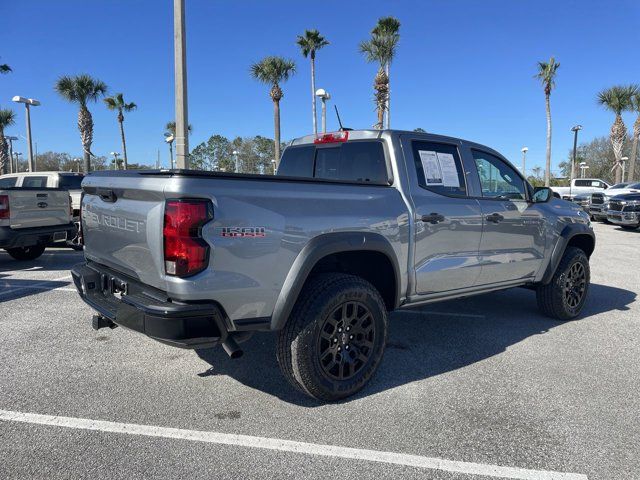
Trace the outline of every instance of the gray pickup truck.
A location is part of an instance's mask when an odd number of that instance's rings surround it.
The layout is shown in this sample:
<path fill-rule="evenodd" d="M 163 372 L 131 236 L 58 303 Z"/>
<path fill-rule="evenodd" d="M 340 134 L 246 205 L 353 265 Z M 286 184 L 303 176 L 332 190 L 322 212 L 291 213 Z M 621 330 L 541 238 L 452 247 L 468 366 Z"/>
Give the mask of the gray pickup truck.
<path fill-rule="evenodd" d="M 248 175 L 181 170 L 96 172 L 83 180 L 82 223 L 86 261 L 72 269 L 75 284 L 83 300 L 99 313 L 93 317 L 94 328 L 123 326 L 165 343 L 183 348 L 206 348 L 221 344 L 232 358 L 242 353 L 237 344 L 258 330 L 278 333 L 277 359 L 285 377 L 302 392 L 328 402 L 357 393 L 376 372 L 386 345 L 389 311 L 515 287 L 535 289 L 541 312 L 562 321 L 578 317 L 587 297 L 590 279 L 589 258 L 596 245 L 588 215 L 573 203 L 554 198 L 549 188 L 534 189 L 504 157 L 488 147 L 459 139 L 416 132 L 365 130 L 345 131 L 296 139 L 285 150 L 276 176 Z"/>
<path fill-rule="evenodd" d="M 69 193 L 66 189 L 20 187 L 6 187 L 0 179 L 0 248 L 5 249 L 15 260 L 32 260 L 40 256 L 48 245 L 65 245 L 68 240 L 76 236 L 77 229 L 71 218 L 71 201 Z"/>

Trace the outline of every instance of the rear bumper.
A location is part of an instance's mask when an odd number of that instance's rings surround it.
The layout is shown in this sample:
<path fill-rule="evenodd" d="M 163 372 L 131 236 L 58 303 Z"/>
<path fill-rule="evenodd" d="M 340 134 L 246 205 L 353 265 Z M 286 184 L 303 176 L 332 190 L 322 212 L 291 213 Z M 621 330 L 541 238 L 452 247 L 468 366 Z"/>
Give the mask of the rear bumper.
<path fill-rule="evenodd" d="M 592 216 L 598 218 L 607 218 L 607 212 L 604 204 L 597 205 L 591 204 L 588 213 Z"/>
<path fill-rule="evenodd" d="M 73 239 L 76 235 L 77 229 L 74 223 L 60 225 L 17 229 L 13 229 L 7 226 L 0 227 L 0 248 L 8 248 L 27 247 L 37 245 L 41 245 L 54 244 L 59 242 L 63 243 L 68 239 Z"/>
<path fill-rule="evenodd" d="M 609 210 L 607 213 L 607 219 L 612 223 L 622 225 L 631 225 L 631 226 L 640 224 L 640 212 L 625 212 L 621 211 Z"/>
<path fill-rule="evenodd" d="M 173 302 L 157 290 L 151 290 L 143 284 L 104 267 L 91 263 L 81 263 L 72 268 L 71 273 L 76 287 L 83 300 L 96 311 L 116 324 L 146 335 L 156 340 L 176 347 L 193 349 L 213 347 L 225 341 L 228 335 L 222 310 L 216 303 L 179 303 Z"/>

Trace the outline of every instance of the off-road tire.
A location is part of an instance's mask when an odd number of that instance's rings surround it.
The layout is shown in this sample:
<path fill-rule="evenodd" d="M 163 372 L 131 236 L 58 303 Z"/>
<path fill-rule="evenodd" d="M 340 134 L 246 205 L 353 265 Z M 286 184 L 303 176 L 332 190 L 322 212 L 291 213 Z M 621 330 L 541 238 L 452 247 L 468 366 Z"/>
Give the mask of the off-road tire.
<path fill-rule="evenodd" d="M 277 359 L 282 372 L 287 379 L 294 387 L 312 397 L 324 401 L 336 401 L 352 395 L 362 389 L 373 376 L 382 359 L 387 338 L 388 320 L 384 302 L 379 293 L 370 283 L 360 277 L 339 273 L 322 273 L 309 279 L 302 291 L 284 328 L 279 332 L 277 350 Z M 349 352 L 342 350 L 343 354 L 354 355 L 358 352 L 369 351 L 366 361 L 355 360 L 348 368 L 355 370 L 349 378 L 334 378 L 321 363 L 320 355 L 324 350 L 322 345 L 327 343 L 327 325 L 336 321 L 335 316 L 344 305 L 345 313 L 350 306 L 353 319 L 349 321 L 354 323 L 352 332 L 356 331 L 356 324 L 363 321 L 354 319 L 362 312 L 368 310 L 369 314 L 366 324 L 372 326 L 374 332 L 369 338 L 372 347 L 361 350 L 355 343 Z M 336 326 L 334 333 L 343 343 L 346 330 L 338 335 Z M 333 361 L 342 356 L 333 356 Z M 362 319 L 367 314 L 361 313 Z M 355 365 L 360 365 L 357 371 Z"/>
<path fill-rule="evenodd" d="M 7 253 L 16 260 L 21 261 L 26 261 L 33 260 L 41 256 L 45 249 L 45 245 L 34 245 L 36 246 L 10 248 L 6 249 Z"/>
<path fill-rule="evenodd" d="M 537 287 L 536 292 L 538 307 L 544 314 L 555 319 L 564 321 L 576 318 L 580 313 L 585 303 L 588 293 L 590 282 L 590 272 L 589 261 L 583 250 L 575 247 L 568 247 L 565 252 L 551 281 L 546 285 L 541 285 Z M 567 292 L 569 284 L 573 285 L 573 280 L 571 279 L 572 269 L 584 272 L 584 288 L 577 300 L 574 295 L 572 299 Z"/>

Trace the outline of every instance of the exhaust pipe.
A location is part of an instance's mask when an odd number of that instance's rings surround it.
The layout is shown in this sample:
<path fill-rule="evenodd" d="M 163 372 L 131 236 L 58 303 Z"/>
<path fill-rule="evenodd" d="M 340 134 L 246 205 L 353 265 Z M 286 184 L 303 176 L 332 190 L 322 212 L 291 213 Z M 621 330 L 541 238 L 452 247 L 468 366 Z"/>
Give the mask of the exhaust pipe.
<path fill-rule="evenodd" d="M 230 358 L 235 359 L 242 357 L 243 353 L 242 349 L 238 345 L 233 336 L 230 333 L 222 344 L 223 348 Z"/>

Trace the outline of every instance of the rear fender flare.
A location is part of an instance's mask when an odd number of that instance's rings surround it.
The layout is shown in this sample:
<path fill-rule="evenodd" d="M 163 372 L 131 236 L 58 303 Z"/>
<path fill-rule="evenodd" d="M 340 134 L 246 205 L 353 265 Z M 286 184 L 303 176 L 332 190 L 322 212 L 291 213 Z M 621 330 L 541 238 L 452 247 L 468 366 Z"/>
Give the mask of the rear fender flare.
<path fill-rule="evenodd" d="M 400 295 L 400 270 L 395 252 L 389 241 L 379 234 L 368 232 L 337 232 L 320 235 L 310 240 L 300 252 L 296 258 L 284 282 L 276 302 L 271 319 L 271 330 L 278 330 L 283 328 L 309 275 L 318 261 L 329 255 L 342 252 L 357 251 L 370 251 L 382 253 L 389 259 L 394 269 L 396 290 L 395 295 L 394 307 L 398 306 Z"/>

